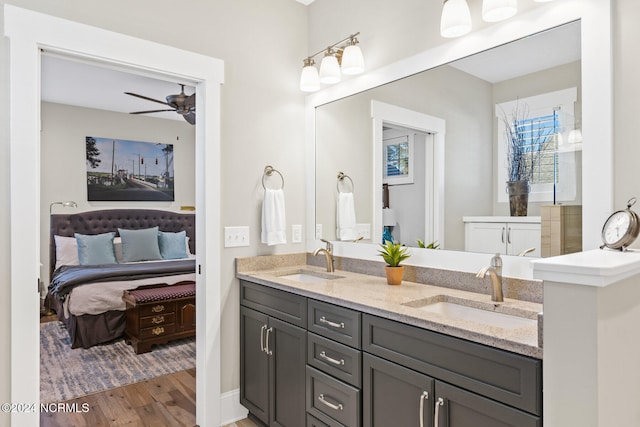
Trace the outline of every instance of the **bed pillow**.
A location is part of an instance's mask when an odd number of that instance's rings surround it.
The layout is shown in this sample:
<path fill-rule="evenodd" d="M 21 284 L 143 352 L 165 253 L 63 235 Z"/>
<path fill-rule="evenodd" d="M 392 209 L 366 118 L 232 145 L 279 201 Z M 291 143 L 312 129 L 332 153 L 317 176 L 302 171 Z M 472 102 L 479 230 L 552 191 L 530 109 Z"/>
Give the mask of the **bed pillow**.
<path fill-rule="evenodd" d="M 77 233 L 73 234 L 77 242 L 79 265 L 117 264 L 115 256 L 113 242 L 115 234 L 114 232 L 105 233 L 96 235 L 84 235 Z"/>
<path fill-rule="evenodd" d="M 186 244 L 186 232 L 184 231 L 174 233 L 170 232 L 166 232 L 158 231 L 158 240 L 160 252 L 162 259 L 178 259 L 187 258 L 188 256 Z"/>
<path fill-rule="evenodd" d="M 55 252 L 56 260 L 55 269 L 56 269 L 63 265 L 79 265 L 78 252 L 77 243 L 75 237 L 67 237 L 56 235 L 54 235 Z"/>
<path fill-rule="evenodd" d="M 114 244 L 114 250 L 116 259 L 118 263 L 120 263 L 124 262 L 123 260 L 122 245 L 122 241 L 121 237 L 115 237 L 113 242 Z"/>
<path fill-rule="evenodd" d="M 158 240 L 158 226 L 152 228 L 132 230 L 117 228 L 122 240 L 122 257 L 124 262 L 146 261 L 153 260 L 158 260 L 162 259 L 159 248 Z"/>

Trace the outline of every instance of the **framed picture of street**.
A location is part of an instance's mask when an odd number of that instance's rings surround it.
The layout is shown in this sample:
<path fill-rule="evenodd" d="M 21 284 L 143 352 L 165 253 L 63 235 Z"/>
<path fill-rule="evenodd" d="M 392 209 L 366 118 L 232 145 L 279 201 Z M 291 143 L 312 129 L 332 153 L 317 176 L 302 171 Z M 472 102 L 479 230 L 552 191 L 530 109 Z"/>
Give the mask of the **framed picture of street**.
<path fill-rule="evenodd" d="M 86 143 L 87 185 L 89 201 L 174 201 L 174 158 L 173 144 L 166 144 L 87 136 Z"/>

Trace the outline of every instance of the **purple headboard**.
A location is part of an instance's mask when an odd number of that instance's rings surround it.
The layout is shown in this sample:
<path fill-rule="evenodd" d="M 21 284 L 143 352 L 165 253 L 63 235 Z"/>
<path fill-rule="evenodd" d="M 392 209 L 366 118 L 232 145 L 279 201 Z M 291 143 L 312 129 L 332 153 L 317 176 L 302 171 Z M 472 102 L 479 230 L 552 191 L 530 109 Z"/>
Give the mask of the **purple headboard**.
<path fill-rule="evenodd" d="M 158 226 L 160 231 L 171 232 L 178 232 L 184 230 L 189 238 L 189 248 L 191 253 L 195 253 L 196 242 L 195 227 L 195 213 L 181 213 L 148 209 L 114 209 L 110 210 L 101 210 L 84 212 L 72 214 L 57 214 L 51 215 L 50 235 L 50 269 L 52 274 L 56 261 L 53 235 L 72 237 L 76 233 L 93 235 L 113 231 L 117 233 L 117 228 L 134 229 L 140 229 Z"/>

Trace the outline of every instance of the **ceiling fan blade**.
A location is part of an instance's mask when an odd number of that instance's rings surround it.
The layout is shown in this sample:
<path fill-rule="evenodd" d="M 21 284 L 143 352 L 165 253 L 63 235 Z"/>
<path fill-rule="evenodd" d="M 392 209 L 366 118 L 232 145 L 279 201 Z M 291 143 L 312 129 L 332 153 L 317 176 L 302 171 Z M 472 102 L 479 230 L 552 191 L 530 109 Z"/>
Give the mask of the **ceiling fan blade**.
<path fill-rule="evenodd" d="M 125 94 L 143 99 L 150 101 L 159 103 L 165 105 L 170 105 L 166 102 L 155 99 L 141 95 L 129 92 L 124 92 Z"/>
<path fill-rule="evenodd" d="M 193 125 L 195 125 L 196 120 L 196 116 L 195 112 L 191 112 L 184 115 L 183 116 L 185 120 L 189 123 Z"/>
<path fill-rule="evenodd" d="M 160 110 L 152 110 L 144 111 L 130 112 L 130 114 L 143 114 L 150 113 L 165 112 L 172 111 L 170 112 L 176 111 L 173 109 L 164 109 Z"/>
<path fill-rule="evenodd" d="M 185 108 L 187 108 L 191 111 L 194 111 L 195 109 L 195 104 L 196 100 L 195 97 L 195 93 L 187 97 L 184 104 Z"/>

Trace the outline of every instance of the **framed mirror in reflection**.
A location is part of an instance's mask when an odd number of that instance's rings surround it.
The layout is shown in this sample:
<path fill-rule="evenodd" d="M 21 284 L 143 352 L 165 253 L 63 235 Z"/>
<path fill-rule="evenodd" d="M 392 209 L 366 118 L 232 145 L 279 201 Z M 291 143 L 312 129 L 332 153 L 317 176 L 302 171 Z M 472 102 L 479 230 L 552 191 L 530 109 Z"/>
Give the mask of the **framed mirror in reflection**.
<path fill-rule="evenodd" d="M 467 250 L 531 256 L 545 255 L 544 248 L 561 237 L 542 230 L 557 206 L 572 206 L 572 213 L 580 212 L 582 200 L 581 170 L 582 146 L 579 136 L 581 113 L 580 21 L 576 21 L 317 107 L 315 112 L 316 130 L 316 224 L 321 224 L 324 239 L 336 240 L 336 224 L 341 221 L 335 182 L 336 171 L 345 171 L 355 183 L 353 233 L 341 233 L 371 243 L 381 243 L 384 235 L 408 246 L 428 246 L 457 251 Z M 507 152 L 504 117 L 522 137 L 523 150 L 530 152 L 527 160 L 538 163 L 530 187 L 527 217 L 510 217 L 509 197 L 506 193 Z M 468 241 L 474 236 L 468 224 L 497 223 L 496 228 L 478 235 L 483 244 Z M 509 243 L 523 234 L 510 223 L 530 225 L 519 244 L 509 249 Z M 581 225 L 571 228 L 580 241 Z M 393 224 L 384 221 L 393 213 Z M 513 113 L 515 104 L 520 115 Z"/>

